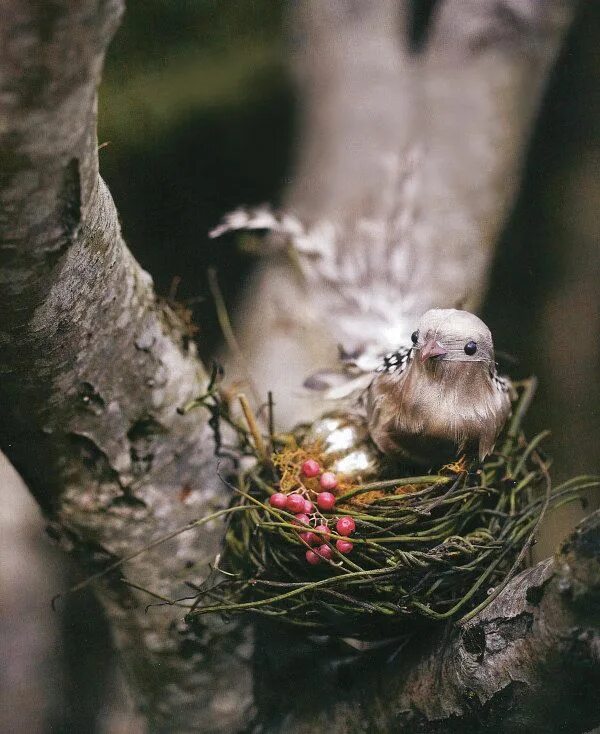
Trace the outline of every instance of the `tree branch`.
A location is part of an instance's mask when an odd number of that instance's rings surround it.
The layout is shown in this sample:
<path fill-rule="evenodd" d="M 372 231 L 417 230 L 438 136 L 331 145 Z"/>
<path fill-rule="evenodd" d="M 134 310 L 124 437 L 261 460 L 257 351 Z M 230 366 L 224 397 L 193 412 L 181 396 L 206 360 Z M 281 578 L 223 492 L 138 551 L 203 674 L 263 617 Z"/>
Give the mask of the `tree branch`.
<path fill-rule="evenodd" d="M 600 602 L 600 513 L 595 513 L 581 524 L 554 559 L 549 559 L 518 575 L 484 611 L 462 626 L 453 626 L 431 635 L 425 644 L 422 631 L 407 648 L 388 646 L 385 650 L 352 657 L 346 648 L 346 660 L 333 666 L 325 649 L 310 658 L 311 674 L 305 687 L 294 687 L 295 708 L 286 698 L 285 711 L 278 709 L 272 693 L 262 692 L 264 709 L 277 712 L 267 731 L 305 732 L 324 731 L 352 734 L 359 732 L 411 731 L 426 734 L 450 734 L 454 732 L 585 732 L 600 724 L 597 693 L 600 676 L 600 628 L 597 621 Z M 294 681 L 300 680 L 297 669 L 302 654 L 291 662 L 297 672 Z M 278 680 L 288 680 L 279 662 Z"/>
<path fill-rule="evenodd" d="M 0 127 L 1 174 L 0 263 L 0 362 L 1 446 L 28 483 L 64 543 L 92 571 L 228 501 L 216 477 L 212 436 L 204 415 L 179 416 L 176 409 L 203 391 L 206 379 L 191 342 L 174 313 L 154 296 L 150 277 L 137 265 L 123 242 L 113 201 L 99 176 L 96 143 L 96 95 L 105 49 L 122 13 L 119 0 L 70 0 L 49 4 L 11 0 L 3 10 L 0 43 L 2 117 Z M 181 610 L 164 606 L 145 614 L 148 597 L 128 589 L 114 577 L 99 589 L 113 627 L 115 640 L 135 687 L 139 705 L 148 713 L 154 729 L 228 731 L 239 722 L 251 696 L 241 651 L 244 635 L 228 626 L 226 642 L 220 643 L 218 623 L 201 640 L 192 640 L 181 632 Z M 186 593 L 178 575 L 189 565 L 188 578 L 201 580 L 221 538 L 219 523 L 201 533 L 188 532 L 129 563 L 124 572 L 139 584 L 172 599 Z"/>

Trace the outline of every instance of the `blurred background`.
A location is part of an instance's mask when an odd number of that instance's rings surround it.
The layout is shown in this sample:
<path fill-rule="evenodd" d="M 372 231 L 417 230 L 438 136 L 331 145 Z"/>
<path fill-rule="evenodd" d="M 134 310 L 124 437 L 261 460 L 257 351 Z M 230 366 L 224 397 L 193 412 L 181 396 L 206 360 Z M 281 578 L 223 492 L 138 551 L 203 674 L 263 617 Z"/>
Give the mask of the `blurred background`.
<path fill-rule="evenodd" d="M 101 171 L 116 201 L 126 241 L 142 265 L 152 274 L 159 294 L 187 303 L 193 312 L 201 355 L 208 359 L 220 346 L 220 333 L 205 273 L 214 265 L 229 309 L 234 313 L 238 296 L 253 267 L 253 258 L 236 246 L 235 239 L 214 243 L 206 234 L 230 208 L 267 202 L 277 205 L 291 176 L 297 104 L 287 65 L 285 3 L 278 0 L 148 0 L 132 1 L 110 50 L 100 94 L 99 133 Z M 550 83 L 531 145 L 520 197 L 499 246 L 483 316 L 494 332 L 497 349 L 519 358 L 509 371 L 516 376 L 538 375 L 540 392 L 528 420 L 529 433 L 551 428 L 547 450 L 555 458 L 555 479 L 600 470 L 600 263 L 598 202 L 600 191 L 600 4 L 587 2 L 571 32 Z M 72 573 L 67 562 L 44 536 L 44 520 L 7 462 L 0 457 L 0 478 L 6 499 L 0 507 L 0 637 L 4 664 L 0 669 L 0 732 L 135 732 L 140 730 L 113 665 L 107 626 L 91 594 L 71 598 L 61 615 L 51 612 L 48 600 L 68 584 Z M 547 519 L 537 554 L 546 556 L 585 511 L 575 505 Z M 590 495 L 588 511 L 599 503 Z"/>

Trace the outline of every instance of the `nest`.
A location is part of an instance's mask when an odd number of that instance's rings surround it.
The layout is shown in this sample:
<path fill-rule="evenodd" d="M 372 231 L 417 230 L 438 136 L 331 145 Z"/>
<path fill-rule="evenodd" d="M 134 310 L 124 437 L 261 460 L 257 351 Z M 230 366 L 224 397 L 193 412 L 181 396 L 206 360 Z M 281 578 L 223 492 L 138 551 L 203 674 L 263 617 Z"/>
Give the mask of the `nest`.
<path fill-rule="evenodd" d="M 587 478 L 574 479 L 552 489 L 548 470 L 549 462 L 539 448 L 545 433 L 527 441 L 521 426 L 534 392 L 534 380 L 518 386 L 511 420 L 497 444 L 496 452 L 474 468 L 463 461 L 424 476 L 381 463 L 376 477 L 364 482 L 357 474 L 339 478 L 334 509 L 314 509 L 307 526 L 291 512 L 271 505 L 269 501 L 274 493 L 299 494 L 315 505 L 319 487 L 302 473 L 303 462 L 311 458 L 326 468 L 329 460 L 322 442 L 312 442 L 305 426 L 286 436 L 262 436 L 244 401 L 247 428 L 235 422 L 212 382 L 209 392 L 187 408 L 201 405 L 211 410 L 213 426 L 220 441 L 219 421 L 225 420 L 234 426 L 239 440 L 238 450 L 257 459 L 252 467 L 227 480 L 236 492 L 228 513 L 224 548 L 210 578 L 198 591 L 187 616 L 191 622 L 206 614 L 237 615 L 262 615 L 315 632 L 368 639 L 390 636 L 396 626 L 406 628 L 407 620 L 467 620 L 489 603 L 526 560 L 538 525 L 547 507 L 574 501 Z M 325 523 L 330 531 L 320 539 L 330 549 L 316 566 L 307 562 L 306 553 L 315 549 L 306 539 L 306 533 Z M 350 538 L 335 531 L 339 517 L 351 518 L 355 527 Z M 353 543 L 351 553 L 338 550 L 337 540 Z"/>

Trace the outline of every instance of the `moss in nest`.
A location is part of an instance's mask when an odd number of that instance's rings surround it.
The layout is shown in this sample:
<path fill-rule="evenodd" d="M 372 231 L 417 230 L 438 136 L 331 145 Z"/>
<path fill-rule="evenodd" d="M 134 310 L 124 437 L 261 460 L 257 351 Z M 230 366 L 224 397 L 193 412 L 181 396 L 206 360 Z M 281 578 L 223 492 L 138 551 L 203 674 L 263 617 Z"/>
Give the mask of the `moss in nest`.
<path fill-rule="evenodd" d="M 271 460 L 278 473 L 279 478 L 277 484 L 278 490 L 286 494 L 298 490 L 305 491 L 307 496 L 314 500 L 322 490 L 320 486 L 318 477 L 308 477 L 302 476 L 301 468 L 304 462 L 311 459 L 316 461 L 325 470 L 329 469 L 330 462 L 321 443 L 304 444 L 299 447 L 295 441 L 291 446 L 286 446 L 272 454 Z M 352 484 L 343 476 L 339 476 L 337 488 L 333 491 L 337 496 L 353 488 Z"/>

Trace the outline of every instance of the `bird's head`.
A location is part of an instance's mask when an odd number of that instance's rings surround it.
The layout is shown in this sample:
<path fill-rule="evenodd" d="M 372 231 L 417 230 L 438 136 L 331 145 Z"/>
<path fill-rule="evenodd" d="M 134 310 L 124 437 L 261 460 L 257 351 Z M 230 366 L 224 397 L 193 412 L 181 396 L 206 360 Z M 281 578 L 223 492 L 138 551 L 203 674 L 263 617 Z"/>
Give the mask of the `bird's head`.
<path fill-rule="evenodd" d="M 494 363 L 494 351 L 491 333 L 483 321 L 470 312 L 453 309 L 431 309 L 424 314 L 411 338 L 420 363 L 426 366 L 433 366 L 449 362 L 464 362 L 468 363 L 483 362 L 489 364 Z"/>

